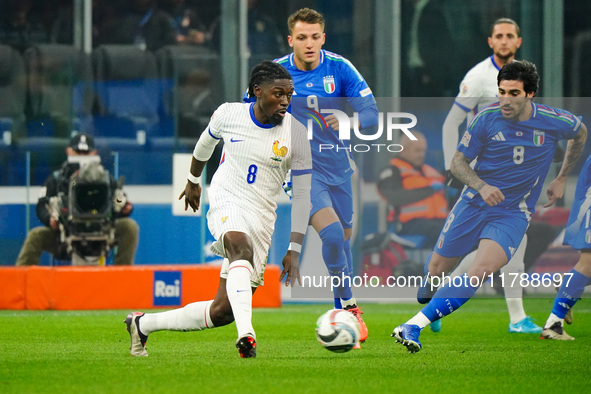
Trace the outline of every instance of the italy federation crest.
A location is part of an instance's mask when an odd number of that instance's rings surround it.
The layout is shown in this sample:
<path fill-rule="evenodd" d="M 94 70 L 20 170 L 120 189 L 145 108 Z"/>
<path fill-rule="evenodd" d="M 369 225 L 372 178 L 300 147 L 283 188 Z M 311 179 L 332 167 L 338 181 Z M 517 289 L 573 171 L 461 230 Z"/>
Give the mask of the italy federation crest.
<path fill-rule="evenodd" d="M 334 77 L 332 76 L 325 76 L 323 79 L 324 88 L 326 92 L 326 93 L 330 94 L 334 93 L 336 88 L 335 83 Z"/>
<path fill-rule="evenodd" d="M 533 141 L 535 146 L 539 146 L 543 145 L 545 138 L 545 132 L 537 130 L 534 130 L 533 137 Z"/>

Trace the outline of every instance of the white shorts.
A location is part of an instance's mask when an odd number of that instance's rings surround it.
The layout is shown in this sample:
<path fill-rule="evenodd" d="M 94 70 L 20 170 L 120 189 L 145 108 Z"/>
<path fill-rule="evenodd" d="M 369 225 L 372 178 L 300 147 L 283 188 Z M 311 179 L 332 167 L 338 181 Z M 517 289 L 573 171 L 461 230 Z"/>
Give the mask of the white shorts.
<path fill-rule="evenodd" d="M 275 216 L 274 212 L 270 217 L 263 212 L 252 209 L 247 210 L 234 203 L 225 203 L 212 205 L 208 211 L 207 215 L 207 219 L 209 230 L 216 240 L 211 247 L 211 251 L 219 256 L 224 257 L 224 261 L 221 268 L 220 277 L 227 278 L 229 264 L 223 243 L 223 237 L 226 232 L 231 231 L 236 231 L 245 233 L 250 237 L 253 247 L 253 259 L 254 269 L 251 278 L 251 286 L 256 287 L 264 285 L 264 274 L 271 242 L 271 238 L 274 230 Z"/>

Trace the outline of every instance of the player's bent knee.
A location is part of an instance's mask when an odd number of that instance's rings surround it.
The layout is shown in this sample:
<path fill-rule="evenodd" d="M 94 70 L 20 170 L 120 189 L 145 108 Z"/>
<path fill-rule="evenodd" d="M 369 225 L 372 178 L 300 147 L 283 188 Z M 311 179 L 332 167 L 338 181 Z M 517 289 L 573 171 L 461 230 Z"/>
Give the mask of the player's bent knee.
<path fill-rule="evenodd" d="M 436 253 L 432 253 L 428 266 L 428 270 L 431 275 L 439 275 L 443 273 L 449 274 L 457 264 L 457 258 L 453 259 L 448 258 L 441 256 Z"/>
<path fill-rule="evenodd" d="M 224 235 L 224 247 L 226 251 L 227 256 L 230 261 L 241 260 L 246 260 L 252 263 L 253 259 L 253 249 L 252 242 L 250 238 L 247 234 L 240 232 L 234 232 L 229 232 Z"/>
<path fill-rule="evenodd" d="M 342 249 L 344 247 L 345 237 L 344 230 L 342 226 L 339 222 L 335 222 L 322 229 L 319 233 L 323 246 L 333 247 Z"/>
<path fill-rule="evenodd" d="M 214 326 L 218 327 L 230 324 L 234 321 L 234 317 L 232 312 L 231 305 L 227 302 L 218 303 L 214 302 L 210 308 L 210 317 Z"/>

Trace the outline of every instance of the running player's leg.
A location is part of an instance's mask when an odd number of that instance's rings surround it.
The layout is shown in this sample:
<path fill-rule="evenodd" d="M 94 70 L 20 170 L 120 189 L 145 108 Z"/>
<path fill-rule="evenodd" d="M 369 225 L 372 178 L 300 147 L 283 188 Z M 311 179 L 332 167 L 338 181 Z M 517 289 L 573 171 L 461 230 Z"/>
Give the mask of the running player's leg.
<path fill-rule="evenodd" d="M 222 326 L 231 323 L 234 319 L 226 291 L 226 279 L 220 278 L 218 290 L 214 300 L 203 301 L 191 303 L 182 308 L 156 313 L 151 313 L 133 312 L 128 315 L 125 321 L 129 333 L 131 338 L 131 356 L 148 356 L 147 352 L 145 348 L 148 337 L 151 333 L 163 330 L 178 331 L 198 331 L 210 328 Z"/>
<path fill-rule="evenodd" d="M 334 288 L 335 308 L 339 309 L 342 308 L 341 299 L 352 299 L 352 292 L 350 287 L 350 283 L 342 279 L 346 277 L 350 277 L 346 256 L 344 251 L 345 237 L 344 230 L 337 215 L 332 207 L 325 207 L 315 212 L 311 219 L 311 224 L 320 236 L 322 243 L 322 256 L 330 276 L 338 278 L 335 282 L 340 284 Z"/>
<path fill-rule="evenodd" d="M 591 279 L 591 249 L 582 249 L 579 261 L 571 271 L 563 277 L 562 283 L 554 302 L 552 311 L 544 326 L 541 337 L 545 339 L 573 340 L 574 338 L 564 332 L 563 327 L 564 318 L 566 314 L 575 304 L 580 299 L 585 287 Z"/>
<path fill-rule="evenodd" d="M 224 246 L 229 263 L 228 273 L 226 283 L 226 292 L 236 324 L 238 339 L 236 345 L 242 358 L 256 357 L 256 338 L 254 329 L 252 325 L 252 296 L 256 288 L 250 286 L 254 271 L 254 257 L 253 246 L 251 238 L 245 233 L 237 231 L 230 231 L 224 234 Z"/>
<path fill-rule="evenodd" d="M 313 177 L 312 181 L 310 223 L 319 235 L 322 242 L 322 252 L 323 260 L 331 276 L 341 279 L 352 274 L 348 271 L 347 258 L 345 252 L 345 230 L 340 219 L 333 206 L 333 200 L 331 194 L 330 187 L 317 179 Z M 340 279 L 338 282 L 341 286 L 333 288 L 334 304 L 336 309 L 342 309 L 341 298 L 351 299 L 352 295 L 350 286 L 342 286 L 344 281 Z M 352 211 L 352 200 L 350 204 Z"/>
<path fill-rule="evenodd" d="M 480 228 L 474 228 L 474 218 L 479 210 L 475 207 L 465 206 L 459 210 L 459 203 L 453 208 L 455 212 L 442 231 L 431 260 L 435 264 L 441 261 L 446 262 L 445 255 L 452 255 L 461 256 L 471 249 L 475 236 L 479 239 L 477 252 L 473 264 L 461 281 L 451 281 L 439 288 L 429 303 L 416 315 L 404 324 L 395 328 L 392 335 L 411 352 L 418 352 L 421 347 L 419 340 L 420 331 L 428 324 L 452 313 L 460 307 L 472 297 L 485 279 L 505 265 L 521 241 L 527 228 L 527 221 L 525 217 L 514 212 L 492 211 L 480 217 L 480 221 L 486 224 Z"/>

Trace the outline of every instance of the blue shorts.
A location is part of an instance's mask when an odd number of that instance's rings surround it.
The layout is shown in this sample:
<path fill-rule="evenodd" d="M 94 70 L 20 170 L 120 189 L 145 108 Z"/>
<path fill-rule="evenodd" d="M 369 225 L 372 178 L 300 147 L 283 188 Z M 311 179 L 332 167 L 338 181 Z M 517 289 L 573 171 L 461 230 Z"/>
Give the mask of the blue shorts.
<path fill-rule="evenodd" d="M 352 183 L 351 178 L 339 185 L 328 185 L 312 176 L 311 193 L 311 203 L 312 207 L 310 213 L 310 217 L 320 210 L 327 207 L 332 207 L 336 213 L 344 229 L 352 228 L 353 222 L 353 206 Z"/>
<path fill-rule="evenodd" d="M 587 249 L 591 249 L 591 158 L 588 159 L 580 173 L 573 203 L 565 231 L 564 239 L 563 243 L 569 245 L 578 250 Z"/>
<path fill-rule="evenodd" d="M 478 246 L 479 239 L 490 239 L 499 244 L 504 250 L 509 261 L 520 244 L 529 224 L 526 214 L 522 211 L 517 209 L 512 210 L 487 206 L 478 207 L 470 204 L 460 198 L 450 213 L 440 234 L 434 251 L 443 257 L 457 257 L 465 255 Z"/>

